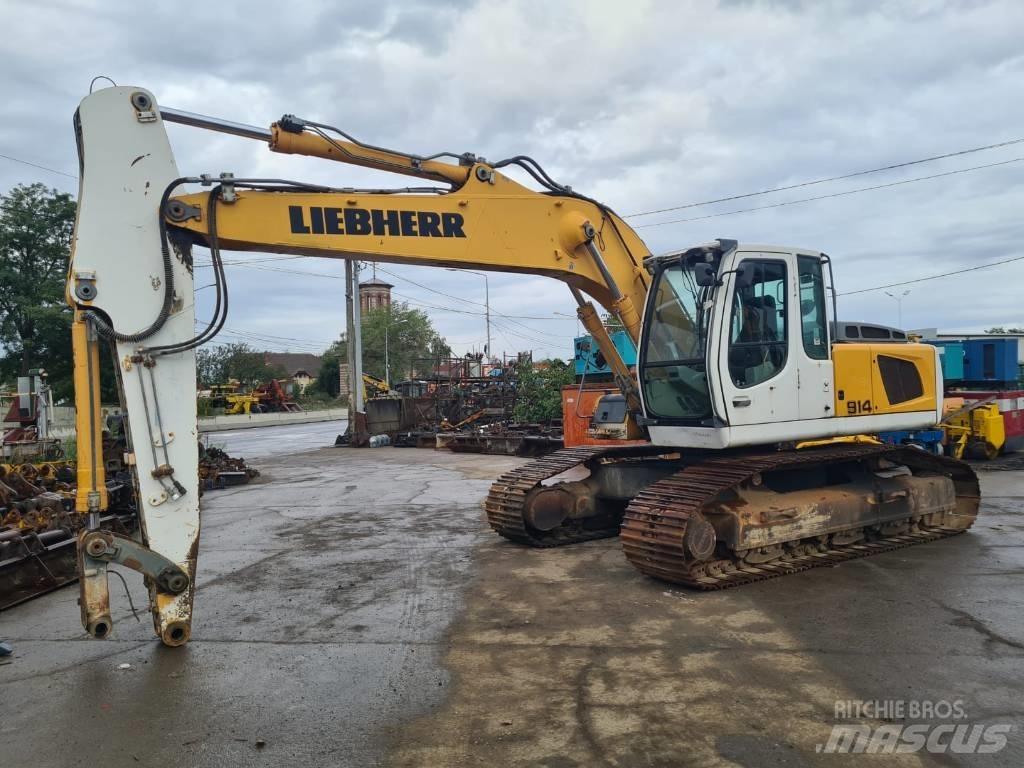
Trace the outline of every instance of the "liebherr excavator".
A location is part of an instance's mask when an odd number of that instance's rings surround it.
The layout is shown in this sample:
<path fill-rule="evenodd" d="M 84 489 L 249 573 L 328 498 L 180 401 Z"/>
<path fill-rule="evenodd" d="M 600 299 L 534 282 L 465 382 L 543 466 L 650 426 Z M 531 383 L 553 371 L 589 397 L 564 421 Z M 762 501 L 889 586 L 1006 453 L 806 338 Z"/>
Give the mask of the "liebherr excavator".
<path fill-rule="evenodd" d="M 579 316 L 612 366 L 620 394 L 601 404 L 595 428 L 631 444 L 565 449 L 497 479 L 484 503 L 491 527 L 511 541 L 545 547 L 620 534 L 627 558 L 646 575 L 702 589 L 721 588 L 956 534 L 970 528 L 980 503 L 977 478 L 965 464 L 914 449 L 884 446 L 841 436 L 931 426 L 941 418 L 942 381 L 935 348 L 926 345 L 853 342 L 833 338 L 829 320 L 835 313 L 830 261 L 822 252 L 721 240 L 656 257 L 609 207 L 557 183 L 531 157 L 517 156 L 493 163 L 470 154 L 412 155 L 365 144 L 331 126 L 287 115 L 266 129 L 165 108 L 142 87 L 110 87 L 86 96 L 74 116 L 82 179 L 66 298 L 73 308 L 78 448 L 77 510 L 87 518 L 78 543 L 82 620 L 91 636 L 106 637 L 112 630 L 106 568 L 113 561 L 142 572 L 149 587 L 156 633 L 166 645 L 181 645 L 190 638 L 200 520 L 196 446 L 195 349 L 223 326 L 229 298 L 221 252 L 226 249 L 524 273 L 563 280 L 579 306 Z M 179 174 L 165 129 L 168 121 L 265 142 L 272 151 L 310 156 L 417 177 L 430 186 L 389 190 L 331 187 L 275 178 Z M 104 499 L 98 372 L 100 346 L 112 347 L 130 436 L 128 462 L 134 469 L 143 541 L 137 542 L 100 528 Z M 196 333 L 193 286 L 193 247 L 209 248 L 217 292 L 214 317 Z M 638 344 L 637 376 L 621 362 L 587 295 L 614 314 Z M 501 171 L 511 166 L 531 176 L 540 192 L 520 184 Z"/>

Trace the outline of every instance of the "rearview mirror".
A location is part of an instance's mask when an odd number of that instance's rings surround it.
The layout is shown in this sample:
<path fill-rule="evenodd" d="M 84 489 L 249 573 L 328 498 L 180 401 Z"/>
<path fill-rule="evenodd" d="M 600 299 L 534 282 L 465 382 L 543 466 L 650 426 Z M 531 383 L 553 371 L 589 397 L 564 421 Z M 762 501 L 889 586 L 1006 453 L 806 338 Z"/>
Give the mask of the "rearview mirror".
<path fill-rule="evenodd" d="M 717 275 L 712 265 L 705 262 L 699 262 L 694 265 L 694 279 L 697 285 L 703 287 L 709 287 L 717 285 L 718 281 Z"/>

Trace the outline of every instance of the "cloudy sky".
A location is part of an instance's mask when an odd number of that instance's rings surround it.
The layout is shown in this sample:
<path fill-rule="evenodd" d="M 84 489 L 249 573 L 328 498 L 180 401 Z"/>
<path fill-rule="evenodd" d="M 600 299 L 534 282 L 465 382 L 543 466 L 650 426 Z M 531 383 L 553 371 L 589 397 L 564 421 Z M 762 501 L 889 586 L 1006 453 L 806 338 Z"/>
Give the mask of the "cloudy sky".
<path fill-rule="evenodd" d="M 265 126 L 287 112 L 336 125 L 364 140 L 413 152 L 470 151 L 495 159 L 515 154 L 532 154 L 558 179 L 628 215 L 779 187 L 1024 137 L 1024 4 L 1017 2 L 724 2 L 484 1 L 166 3 L 0 1 L 5 32 L 0 37 L 0 154 L 73 175 L 77 167 L 70 118 L 94 74 L 149 88 L 163 105 Z M 1024 255 L 1024 161 L 1023 143 L 836 182 L 630 219 L 655 254 L 719 236 L 821 249 L 834 257 L 840 294 Z M 232 311 L 223 340 L 245 340 L 262 348 L 319 351 L 341 331 L 344 316 L 341 261 L 302 259 L 231 267 Z M 904 326 L 962 330 L 1024 323 L 1024 261 L 901 287 Z M 569 356 L 576 325 L 568 289 L 552 279 L 492 274 L 493 351 Z M 405 183 L 404 179 L 311 159 L 273 155 L 258 143 L 169 125 L 179 169 L 186 174 L 231 171 L 238 175 L 280 175 L 340 186 Z M 398 297 L 426 310 L 457 352 L 482 348 L 484 281 L 479 275 L 385 264 Z M 897 323 L 897 302 L 880 290 L 840 297 L 842 318 Z M 0 191 L 35 180 L 76 193 L 75 178 L 0 158 Z M 982 166 L 990 167 L 863 192 L 753 211 L 733 212 Z"/>

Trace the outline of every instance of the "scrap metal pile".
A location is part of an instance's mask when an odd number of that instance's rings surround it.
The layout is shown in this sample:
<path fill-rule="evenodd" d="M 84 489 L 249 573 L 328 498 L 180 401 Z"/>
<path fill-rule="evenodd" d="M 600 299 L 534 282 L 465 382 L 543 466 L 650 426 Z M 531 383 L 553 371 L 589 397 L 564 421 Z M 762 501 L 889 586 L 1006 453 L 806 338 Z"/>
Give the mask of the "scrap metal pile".
<path fill-rule="evenodd" d="M 516 398 L 515 360 L 493 368 L 484 375 L 481 360 L 470 357 L 431 361 L 430 373 L 394 385 L 397 394 L 370 398 L 366 403 L 366 428 L 368 437 L 387 436 L 387 440 L 370 441 L 371 446 L 390 443 L 400 447 L 419 447 L 440 448 L 460 452 L 529 456 L 543 455 L 563 447 L 561 423 L 543 424 L 517 422 L 513 415 Z M 352 435 L 339 436 L 337 445 L 352 444 Z"/>
<path fill-rule="evenodd" d="M 76 473 L 74 461 L 0 464 L 0 611 L 77 580 L 77 539 L 85 524 L 85 516 L 74 511 Z M 130 536 L 138 525 L 131 477 L 123 462 L 124 443 L 118 419 L 113 419 L 104 435 L 103 451 L 109 507 L 100 520 L 102 528 Z M 201 448 L 200 475 L 205 491 L 246 483 L 260 473 L 240 459 L 231 457 L 219 448 Z"/>
<path fill-rule="evenodd" d="M 206 447 L 200 444 L 199 474 L 204 490 L 213 490 L 230 486 L 245 484 L 260 475 L 258 470 L 248 465 L 243 458 L 234 458 L 230 456 L 223 450 L 212 446 Z"/>
<path fill-rule="evenodd" d="M 77 580 L 76 545 L 78 534 L 85 524 L 85 517 L 74 511 L 75 483 L 75 465 L 69 462 L 49 463 L 0 464 L 0 611 Z M 109 510 L 101 519 L 102 527 L 127 535 L 136 528 L 136 517 L 130 480 L 118 472 L 106 485 L 110 503 Z"/>

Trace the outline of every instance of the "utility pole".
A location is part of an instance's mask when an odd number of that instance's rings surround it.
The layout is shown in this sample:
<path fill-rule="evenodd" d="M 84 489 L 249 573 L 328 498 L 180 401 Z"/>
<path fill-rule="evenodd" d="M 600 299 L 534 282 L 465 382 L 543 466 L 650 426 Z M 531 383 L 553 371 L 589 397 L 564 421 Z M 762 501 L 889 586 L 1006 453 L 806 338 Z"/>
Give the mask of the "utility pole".
<path fill-rule="evenodd" d="M 359 278 L 360 266 L 358 261 L 352 261 L 352 289 L 354 297 L 353 304 L 354 346 L 355 359 L 354 363 L 356 387 L 356 411 L 361 414 L 365 412 L 363 393 L 363 358 L 361 336 L 361 304 L 359 288 Z"/>
<path fill-rule="evenodd" d="M 350 387 L 349 402 L 349 423 L 348 432 L 351 437 L 351 445 L 359 446 L 365 440 L 366 424 L 363 401 L 360 313 L 358 279 L 358 262 L 354 265 L 352 260 L 345 259 L 345 264 L 347 357 Z"/>
<path fill-rule="evenodd" d="M 485 307 L 486 329 L 486 337 L 485 358 L 489 363 L 491 354 L 491 337 L 490 322 L 489 299 L 489 282 L 486 273 L 478 273 L 484 277 L 485 283 Z"/>
<path fill-rule="evenodd" d="M 353 275 L 352 264 L 351 260 L 345 260 L 346 328 L 346 359 L 348 368 L 349 388 L 349 410 L 354 413 L 356 409 L 356 393 L 358 389 L 355 376 L 355 345 L 354 341 L 355 335 L 354 309 L 353 305 L 354 297 L 352 275 Z M 350 428 L 353 421 L 350 417 Z"/>
<path fill-rule="evenodd" d="M 389 342 L 388 338 L 389 334 L 390 306 L 389 305 L 386 309 L 387 314 L 385 324 L 385 337 L 384 342 L 385 364 L 385 382 L 390 391 L 390 376 L 389 353 Z"/>
<path fill-rule="evenodd" d="M 486 331 L 486 338 L 485 357 L 489 360 L 491 353 L 491 332 L 489 302 L 489 285 L 488 274 L 473 270 L 456 269 L 452 268 L 445 268 L 449 271 L 460 272 L 469 272 L 483 277 L 485 281 L 485 309 Z"/>

